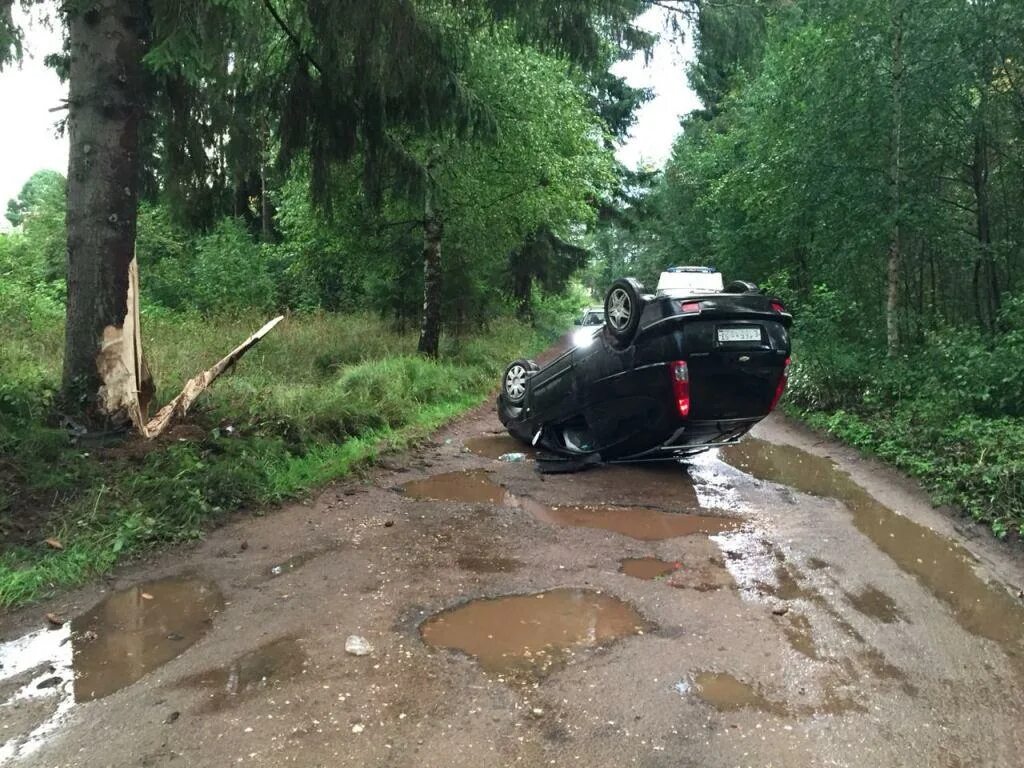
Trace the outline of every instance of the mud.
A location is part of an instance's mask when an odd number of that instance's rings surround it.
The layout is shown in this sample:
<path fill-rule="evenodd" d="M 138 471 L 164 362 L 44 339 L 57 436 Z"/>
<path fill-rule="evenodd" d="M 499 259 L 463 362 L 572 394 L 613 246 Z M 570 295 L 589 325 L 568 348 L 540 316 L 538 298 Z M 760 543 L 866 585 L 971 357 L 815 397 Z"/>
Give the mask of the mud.
<path fill-rule="evenodd" d="M 602 646 L 631 635 L 642 634 L 653 627 L 631 605 L 615 597 L 592 590 L 560 588 L 545 592 L 476 600 L 434 615 L 420 626 L 422 640 L 430 646 L 463 652 L 475 658 L 487 672 L 506 675 L 542 676 L 577 649 Z"/>
<path fill-rule="evenodd" d="M 535 457 L 536 451 L 530 446 L 507 434 L 503 435 L 485 435 L 469 438 L 464 443 L 464 447 L 474 454 L 488 458 L 497 460 L 503 455 L 510 453 L 523 453 L 529 458 Z"/>
<path fill-rule="evenodd" d="M 0 702 L 0 714 L 10 709 L 24 722 L 14 723 L 5 713 L 0 719 L 20 727 L 0 733 L 7 740 L 0 745 L 0 760 L 27 756 L 43 746 L 50 734 L 58 729 L 75 705 L 105 697 L 137 681 L 151 671 L 183 653 L 211 628 L 213 617 L 224 605 L 216 586 L 204 580 L 189 578 L 169 578 L 142 583 L 107 596 L 91 609 L 61 627 L 30 633 L 0 646 L 0 681 L 4 682 L 5 701 Z M 20 680 L 21 685 L 5 685 Z"/>
<path fill-rule="evenodd" d="M 578 475 L 538 475 L 531 464 L 497 462 L 464 449 L 470 438 L 495 435 L 499 427 L 490 406 L 448 426 L 432 442 L 280 512 L 237 519 L 198 542 L 118 569 L 119 582 L 144 584 L 171 572 L 220 585 L 226 599 L 205 636 L 179 657 L 98 702 L 75 706 L 72 625 L 39 631 L 44 613 L 73 616 L 104 598 L 102 582 L 0 617 L 3 638 L 31 633 L 0 650 L 0 764 L 14 755 L 13 767 L 328 765 L 338 768 L 496 768 L 559 765 L 732 768 L 736 766 L 974 766 L 1018 768 L 1024 749 L 1024 694 L 1008 654 L 1014 649 L 964 631 L 947 600 L 937 600 L 924 578 L 874 546 L 851 514 L 831 498 L 764 483 L 706 454 L 681 467 L 603 466 Z M 522 500 L 546 510 L 647 509 L 679 519 L 718 515 L 741 527 L 716 535 L 692 534 L 661 543 L 640 541 L 602 528 L 540 521 Z M 897 476 L 832 445 L 838 464 L 888 508 L 945 533 L 955 530 L 945 514 Z M 1024 567 L 996 541 L 951 533 L 977 577 L 1024 584 Z M 394 490 L 413 477 L 413 467 L 475 481 L 477 501 L 428 501 L 451 492 L 412 486 L 425 500 Z M 819 452 L 822 441 L 775 417 L 757 429 L 773 441 Z M 652 584 L 618 572 L 623 561 L 650 557 L 683 565 Z M 365 636 L 375 649 L 359 659 L 345 652 L 346 637 Z M 344 556 L 304 557 L 334 542 L 346 542 Z M 274 564 L 282 567 L 280 579 L 266 575 Z M 164 638 L 188 634 L 170 626 Z"/>
<path fill-rule="evenodd" d="M 277 688 L 284 682 L 302 674 L 307 662 L 307 656 L 299 642 L 294 638 L 282 638 L 270 642 L 237 658 L 225 666 L 212 669 L 186 679 L 182 686 L 204 689 L 208 694 L 202 709 L 203 713 L 218 711 L 237 704 L 244 699 L 266 694 L 267 690 Z"/>
<path fill-rule="evenodd" d="M 325 553 L 325 550 L 317 550 L 297 554 L 287 559 L 268 568 L 268 575 L 274 577 L 288 574 L 306 564 L 316 558 Z"/>
<path fill-rule="evenodd" d="M 411 498 L 419 500 L 444 501 L 474 504 L 503 504 L 507 496 L 506 490 L 491 480 L 492 473 L 486 470 L 467 470 L 434 475 L 422 480 L 410 481 L 402 486 L 405 494 Z"/>
<path fill-rule="evenodd" d="M 783 703 L 770 700 L 754 686 L 726 673 L 703 672 L 696 675 L 694 682 L 694 691 L 701 700 L 722 712 L 731 712 L 742 709 L 749 708 L 781 717 L 787 717 L 792 714 L 787 706 Z"/>
<path fill-rule="evenodd" d="M 1014 655 L 1018 652 L 1016 647 L 1024 637 L 1024 606 L 1000 585 L 988 583 L 975 572 L 975 560 L 961 545 L 894 511 L 878 501 L 836 466 L 832 460 L 814 455 L 792 445 L 773 445 L 761 440 L 751 438 L 722 450 L 722 459 L 759 479 L 790 486 L 803 492 L 840 501 L 852 512 L 854 526 L 904 571 L 913 575 L 936 597 L 948 605 L 958 623 L 971 634 L 998 642 Z"/>
<path fill-rule="evenodd" d="M 456 562 L 458 567 L 464 570 L 476 573 L 510 573 L 522 567 L 523 563 L 518 560 L 511 558 L 470 555 L 461 555 Z"/>
<path fill-rule="evenodd" d="M 423 500 L 500 505 L 522 509 L 545 523 L 561 526 L 593 528 L 615 532 L 638 540 L 655 541 L 700 534 L 712 535 L 738 529 L 744 521 L 732 517 L 669 512 L 649 507 L 581 505 L 548 506 L 528 497 L 514 495 L 492 480 L 492 473 L 486 470 L 469 470 L 439 474 L 420 480 L 410 481 L 402 486 L 404 493 L 411 498 Z M 661 478 L 671 477 L 673 490 L 679 481 L 679 469 L 669 475 L 660 474 Z"/>
<path fill-rule="evenodd" d="M 897 607 L 893 598 L 881 590 L 869 585 L 857 593 L 844 592 L 846 598 L 857 611 L 864 615 L 884 623 L 890 624 L 899 621 L 906 621 L 905 617 Z"/>
<path fill-rule="evenodd" d="M 581 505 L 557 506 L 548 506 L 535 503 L 525 504 L 520 501 L 536 518 L 552 525 L 590 528 L 611 531 L 640 541 L 660 541 L 684 536 L 717 534 L 738 529 L 744 521 L 729 517 L 668 512 L 644 507 L 613 507 Z"/>
<path fill-rule="evenodd" d="M 620 572 L 632 577 L 644 580 L 656 580 L 673 573 L 681 567 L 679 563 L 665 561 L 652 557 L 645 557 L 641 558 L 625 558 L 620 561 Z"/>
<path fill-rule="evenodd" d="M 798 653 L 810 659 L 817 660 L 821 659 L 814 640 L 812 626 L 807 616 L 800 614 L 787 615 L 787 622 L 784 628 L 784 633 L 791 648 Z"/>

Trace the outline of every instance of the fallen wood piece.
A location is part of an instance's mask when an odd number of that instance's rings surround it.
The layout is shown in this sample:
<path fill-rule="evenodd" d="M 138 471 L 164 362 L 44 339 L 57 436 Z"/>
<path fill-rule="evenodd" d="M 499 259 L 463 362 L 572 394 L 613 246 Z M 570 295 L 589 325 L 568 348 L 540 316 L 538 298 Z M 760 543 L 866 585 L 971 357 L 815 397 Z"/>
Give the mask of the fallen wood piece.
<path fill-rule="evenodd" d="M 137 429 L 145 438 L 152 439 L 165 432 L 173 421 L 183 417 L 200 394 L 208 388 L 216 379 L 233 365 L 250 349 L 254 346 L 282 320 L 284 316 L 278 316 L 263 326 L 213 366 L 188 381 L 181 392 L 158 412 L 154 417 L 144 424 L 140 422 L 136 424 Z"/>

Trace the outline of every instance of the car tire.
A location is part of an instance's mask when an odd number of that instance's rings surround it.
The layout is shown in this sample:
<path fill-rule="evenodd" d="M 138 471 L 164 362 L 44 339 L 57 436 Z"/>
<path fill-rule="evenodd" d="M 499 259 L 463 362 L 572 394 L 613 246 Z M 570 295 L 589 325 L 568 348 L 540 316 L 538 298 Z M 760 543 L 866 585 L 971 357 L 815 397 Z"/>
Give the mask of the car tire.
<path fill-rule="evenodd" d="M 507 367 L 502 378 L 502 392 L 507 401 L 511 404 L 517 406 L 521 405 L 525 400 L 527 388 L 527 382 L 531 375 L 539 370 L 539 366 L 534 361 L 525 359 L 518 359 L 510 363 Z"/>
<path fill-rule="evenodd" d="M 748 281 L 737 280 L 729 283 L 724 289 L 724 293 L 740 294 L 749 293 L 760 293 L 759 287 L 755 284 Z"/>
<path fill-rule="evenodd" d="M 609 288 L 604 304 L 607 329 L 618 346 L 623 347 L 631 343 L 639 326 L 642 311 L 644 288 L 635 278 L 628 277 L 616 280 Z"/>

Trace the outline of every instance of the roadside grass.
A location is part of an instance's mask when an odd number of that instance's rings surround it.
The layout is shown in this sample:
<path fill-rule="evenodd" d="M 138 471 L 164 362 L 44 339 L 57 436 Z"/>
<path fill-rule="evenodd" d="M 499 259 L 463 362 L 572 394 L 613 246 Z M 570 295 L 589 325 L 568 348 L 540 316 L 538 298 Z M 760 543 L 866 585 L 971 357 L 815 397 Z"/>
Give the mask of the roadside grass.
<path fill-rule="evenodd" d="M 154 444 L 134 438 L 85 443 L 72 441 L 65 429 L 45 425 L 59 379 L 61 330 L 59 315 L 31 307 L 15 313 L 12 333 L 0 346 L 0 604 L 11 608 L 89 579 L 122 561 L 170 543 L 195 539 L 237 510 L 258 510 L 302 494 L 370 462 L 381 452 L 405 447 L 487 398 L 507 360 L 538 350 L 545 341 L 526 324 L 500 319 L 474 338 L 447 340 L 438 362 L 415 356 L 416 334 L 396 332 L 374 316 L 315 314 L 290 317 L 201 397 L 188 421 Z M 143 318 L 144 343 L 162 402 L 175 395 L 185 380 L 212 363 L 265 320 L 254 315 L 216 319 L 162 314 Z M 60 543 L 61 550 L 46 544 L 46 538 Z"/>
<path fill-rule="evenodd" d="M 937 503 L 953 505 L 989 527 L 998 538 L 1024 538 L 1024 411 L 1019 394 L 1024 371 L 1018 356 L 1008 352 L 1009 363 L 987 351 L 976 339 L 956 329 L 934 339 L 931 343 L 895 359 L 857 349 L 854 345 L 835 343 L 836 334 L 816 337 L 812 329 L 797 337 L 789 389 L 783 402 L 787 413 L 885 461 L 919 479 Z M 1024 330 L 1014 336 L 1015 349 L 1024 349 Z"/>

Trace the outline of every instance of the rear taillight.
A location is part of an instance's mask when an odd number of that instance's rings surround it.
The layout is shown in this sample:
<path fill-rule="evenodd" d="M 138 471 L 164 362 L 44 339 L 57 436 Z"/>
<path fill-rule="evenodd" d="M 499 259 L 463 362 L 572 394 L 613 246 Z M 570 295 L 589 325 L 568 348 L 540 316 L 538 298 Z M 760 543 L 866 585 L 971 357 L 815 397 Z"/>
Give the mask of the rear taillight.
<path fill-rule="evenodd" d="M 690 394 L 689 373 L 686 361 L 676 361 L 669 364 L 673 390 L 673 394 L 680 417 L 688 417 L 690 410 Z"/>
<path fill-rule="evenodd" d="M 681 312 L 685 314 L 695 314 L 701 312 L 701 306 L 700 302 L 682 302 L 680 306 Z"/>
<path fill-rule="evenodd" d="M 769 411 L 770 412 L 774 410 L 779 402 L 785 390 L 788 379 L 788 371 L 791 361 L 791 360 L 788 356 L 785 361 L 783 370 L 779 379 L 776 389 Z"/>
<path fill-rule="evenodd" d="M 772 310 L 777 313 L 786 313 L 786 309 L 782 303 L 776 300 L 771 300 L 770 305 Z"/>

